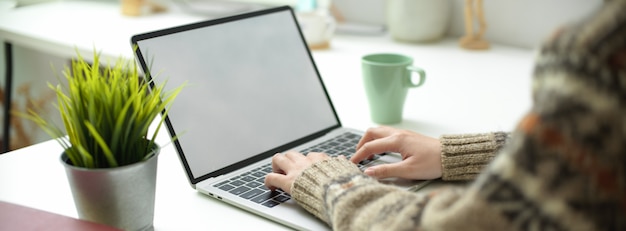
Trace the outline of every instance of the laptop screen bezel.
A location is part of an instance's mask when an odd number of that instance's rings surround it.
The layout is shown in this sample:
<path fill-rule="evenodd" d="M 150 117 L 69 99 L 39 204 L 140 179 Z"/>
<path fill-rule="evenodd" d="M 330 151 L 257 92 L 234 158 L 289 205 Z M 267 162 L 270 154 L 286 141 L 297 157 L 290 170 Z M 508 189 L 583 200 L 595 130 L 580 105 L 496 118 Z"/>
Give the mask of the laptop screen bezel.
<path fill-rule="evenodd" d="M 328 127 L 309 135 L 299 138 L 284 145 L 263 152 L 246 159 L 198 177 L 194 177 L 192 170 L 185 155 L 182 147 L 179 141 L 173 138 L 173 143 L 191 185 L 195 188 L 195 184 L 207 179 L 223 175 L 270 157 L 279 152 L 295 147 L 322 136 L 335 129 L 342 127 L 341 123 L 316 64 L 310 50 L 307 45 L 300 26 L 297 22 L 293 9 L 289 6 L 281 6 L 272 8 L 251 12 L 215 19 L 208 20 L 144 33 L 135 35 L 131 37 L 131 46 L 136 59 L 144 73 L 144 75 L 151 88 L 155 87 L 156 85 L 150 74 L 149 63 L 144 59 L 138 44 L 140 41 L 190 30 L 232 22 L 258 16 L 285 11 L 290 12 L 291 17 L 297 28 L 300 40 L 306 48 L 306 52 L 327 100 L 336 121 L 335 125 Z M 176 137 L 177 134 L 169 117 L 165 116 L 164 121 L 170 137 Z"/>

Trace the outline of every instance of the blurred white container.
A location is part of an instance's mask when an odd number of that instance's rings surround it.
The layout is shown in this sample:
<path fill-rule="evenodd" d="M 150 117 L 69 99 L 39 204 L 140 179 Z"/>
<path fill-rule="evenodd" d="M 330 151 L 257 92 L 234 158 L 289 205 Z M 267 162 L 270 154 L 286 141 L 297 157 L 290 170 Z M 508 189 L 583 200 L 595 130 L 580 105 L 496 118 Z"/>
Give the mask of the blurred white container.
<path fill-rule="evenodd" d="M 391 35 L 395 40 L 407 42 L 431 42 L 439 40 L 446 34 L 451 16 L 451 5 L 450 0 L 387 0 L 387 9 L 386 13 L 388 30 Z"/>
<path fill-rule="evenodd" d="M 311 11 L 297 12 L 296 15 L 299 24 L 306 41 L 310 49 L 326 49 L 330 47 L 330 42 L 333 36 L 336 29 L 336 22 L 332 16 L 325 10 L 319 9 L 320 10 Z"/>

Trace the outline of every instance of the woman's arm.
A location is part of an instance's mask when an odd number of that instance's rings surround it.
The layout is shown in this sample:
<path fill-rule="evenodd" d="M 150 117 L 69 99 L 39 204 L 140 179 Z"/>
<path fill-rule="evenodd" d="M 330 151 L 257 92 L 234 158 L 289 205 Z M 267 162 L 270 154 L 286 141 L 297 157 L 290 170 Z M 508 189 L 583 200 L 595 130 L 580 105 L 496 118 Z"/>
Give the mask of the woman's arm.
<path fill-rule="evenodd" d="M 444 135 L 440 137 L 441 147 L 441 154 L 442 176 L 442 180 L 474 180 L 493 159 L 504 145 L 510 134 L 503 132 L 493 132 L 491 133 L 455 135 Z"/>
<path fill-rule="evenodd" d="M 365 174 L 379 179 L 383 178 L 396 177 L 408 179 L 430 179 L 441 178 L 445 180 L 473 180 L 495 156 L 505 143 L 509 134 L 502 132 L 498 132 L 475 134 L 451 135 L 445 135 L 437 139 L 414 132 L 390 127 L 380 126 L 382 127 L 371 128 L 366 131 L 356 148 L 356 153 L 352 156 L 351 161 L 356 163 L 380 153 L 391 152 L 399 153 L 402 157 L 402 162 L 377 165 L 367 168 L 364 172 Z"/>
<path fill-rule="evenodd" d="M 414 193 L 380 183 L 362 173 L 349 161 L 339 158 L 331 159 L 319 153 L 305 156 L 295 152 L 274 156 L 274 172 L 267 176 L 266 183 L 270 188 L 279 187 L 289 192 L 300 205 L 327 223 L 336 230 L 581 230 L 626 230 L 626 116 L 626 0 L 611 0 L 593 17 L 582 24 L 558 31 L 542 49 L 535 69 L 533 90 L 534 104 L 500 152 L 471 185 L 464 188 L 446 188 L 427 194 Z M 464 169 L 461 160 L 453 168 Z M 464 155 L 472 154 L 463 150 Z"/>

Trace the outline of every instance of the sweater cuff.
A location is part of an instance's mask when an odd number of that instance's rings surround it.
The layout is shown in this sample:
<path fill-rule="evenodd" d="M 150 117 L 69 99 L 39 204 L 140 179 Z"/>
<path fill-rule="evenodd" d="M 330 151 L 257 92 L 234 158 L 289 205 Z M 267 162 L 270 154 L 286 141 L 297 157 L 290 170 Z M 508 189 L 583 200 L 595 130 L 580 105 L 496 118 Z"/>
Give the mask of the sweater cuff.
<path fill-rule="evenodd" d="M 453 135 L 445 135 L 439 138 L 442 145 L 442 152 L 441 154 L 443 171 L 442 176 L 442 180 L 474 180 L 482 171 L 494 158 L 497 153 L 505 143 L 509 133 L 499 132 L 492 133 Z"/>
<path fill-rule="evenodd" d="M 292 198 L 302 207 L 328 224 L 330 224 L 330 217 L 324 203 L 324 197 L 326 189 L 335 179 L 349 177 L 362 174 L 357 166 L 345 159 L 341 158 L 332 158 L 317 163 L 306 169 L 297 177 L 292 186 L 291 193 Z"/>

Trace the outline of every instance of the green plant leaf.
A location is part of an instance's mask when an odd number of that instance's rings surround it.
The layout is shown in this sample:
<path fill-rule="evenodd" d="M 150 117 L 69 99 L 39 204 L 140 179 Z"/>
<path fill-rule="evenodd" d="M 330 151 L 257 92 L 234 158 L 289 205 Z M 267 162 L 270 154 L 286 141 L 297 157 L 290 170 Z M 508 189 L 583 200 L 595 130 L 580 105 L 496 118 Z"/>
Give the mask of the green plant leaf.
<path fill-rule="evenodd" d="M 146 81 L 150 77 L 142 78 L 135 62 L 120 58 L 112 64 L 101 66 L 100 54 L 94 51 L 92 63 L 85 61 L 77 50 L 77 58 L 71 61 L 71 66 L 65 68 L 62 75 L 67 81 L 67 85 L 55 85 L 48 83 L 49 88 L 56 93 L 57 99 L 55 107 L 59 112 L 64 125 L 62 129 L 48 122 L 33 111 L 20 115 L 33 121 L 47 133 L 60 143 L 72 164 L 78 167 L 93 168 L 104 168 L 121 166 L 138 162 L 144 160 L 153 153 L 154 141 L 175 98 L 180 92 L 184 85 L 180 86 L 169 92 L 164 92 L 165 84 L 156 85 Z M 149 128 L 159 114 L 163 115 L 159 121 L 152 136 L 148 137 Z"/>

